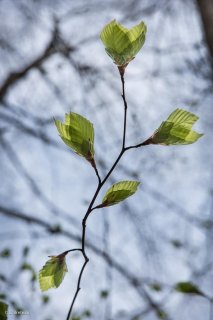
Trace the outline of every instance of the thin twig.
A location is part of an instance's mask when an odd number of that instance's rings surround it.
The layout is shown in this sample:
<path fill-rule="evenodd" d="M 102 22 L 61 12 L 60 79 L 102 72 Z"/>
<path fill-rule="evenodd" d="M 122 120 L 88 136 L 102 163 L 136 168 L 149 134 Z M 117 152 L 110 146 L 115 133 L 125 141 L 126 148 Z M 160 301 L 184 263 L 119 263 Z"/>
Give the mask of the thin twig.
<path fill-rule="evenodd" d="M 125 148 L 125 151 L 135 148 L 139 148 L 143 146 L 150 145 L 148 144 L 153 144 L 152 140 L 150 139 L 152 138 L 148 138 L 148 139 L 141 143 L 136 145 L 130 146 Z"/>
<path fill-rule="evenodd" d="M 81 269 L 78 279 L 76 291 L 71 303 L 67 316 L 66 320 L 69 320 L 73 309 L 74 304 L 80 290 L 81 281 L 83 273 L 87 263 L 89 262 L 89 259 L 86 253 L 85 247 L 86 227 L 86 223 L 89 216 L 91 212 L 99 207 L 100 206 L 93 207 L 93 205 L 101 189 L 115 168 L 126 150 L 125 151 L 126 132 L 127 112 L 127 108 L 128 108 L 125 96 L 125 88 L 124 73 L 120 72 L 121 79 L 122 85 L 122 96 L 124 103 L 124 121 L 123 130 L 122 147 L 120 152 L 117 158 L 109 171 L 103 180 L 101 181 L 97 168 L 94 165 L 95 172 L 98 178 L 98 185 L 94 195 L 89 205 L 85 215 L 82 221 L 82 253 L 85 260 L 85 261 Z"/>
<path fill-rule="evenodd" d="M 122 150 L 126 149 L 125 148 L 126 134 L 126 130 L 127 114 L 127 108 L 128 108 L 126 99 L 125 94 L 125 88 L 124 71 L 120 69 L 118 70 L 120 70 L 120 74 L 122 86 L 122 96 L 124 104 L 124 122 L 123 133 L 123 137 Z"/>
<path fill-rule="evenodd" d="M 130 149 L 137 148 L 147 145 L 151 143 L 149 139 L 140 144 L 132 146 L 127 147 L 125 146 L 126 142 L 126 135 L 127 115 L 127 111 L 128 107 L 125 95 L 125 84 L 124 75 L 125 69 L 119 68 L 118 67 L 120 74 L 122 86 L 122 96 L 124 104 L 124 119 L 123 128 L 122 145 L 121 150 L 117 158 L 111 168 L 108 172 L 102 182 L 99 173 L 95 165 L 93 165 L 96 174 L 98 178 L 98 185 L 93 197 L 89 205 L 85 215 L 82 221 L 82 235 L 81 244 L 82 246 L 81 251 L 83 256 L 85 260 L 79 274 L 76 290 L 69 309 L 66 320 L 70 320 L 70 318 L 76 299 L 81 288 L 81 280 L 86 266 L 89 261 L 89 259 L 86 253 L 85 245 L 86 241 L 86 223 L 88 218 L 92 211 L 96 209 L 101 208 L 101 205 L 93 206 L 100 191 L 103 186 L 119 162 L 125 152 Z M 148 294 L 144 289 L 142 293 L 145 297 L 149 303 L 151 307 L 153 307 L 159 313 L 160 309 L 156 303 L 152 301 L 152 300 Z M 131 282 L 136 286 L 135 280 L 131 279 Z M 106 257 L 106 252 L 105 255 Z"/>
<path fill-rule="evenodd" d="M 71 252 L 78 251 L 82 252 L 82 249 L 81 248 L 77 248 L 75 249 L 71 249 L 64 252 L 61 254 L 65 255 Z"/>
<path fill-rule="evenodd" d="M 94 169 L 98 179 L 99 183 L 100 184 L 101 184 L 101 180 L 98 169 L 97 170 L 96 164 L 94 168 Z"/>
<path fill-rule="evenodd" d="M 78 280 L 77 285 L 77 287 L 74 297 L 73 297 L 71 305 L 66 319 L 69 320 L 70 318 L 73 307 L 79 292 L 81 288 L 80 287 L 81 280 L 83 273 L 83 272 L 85 268 L 87 263 L 88 263 L 89 259 L 87 259 L 89 258 L 85 259 L 85 261 L 81 269 Z"/>

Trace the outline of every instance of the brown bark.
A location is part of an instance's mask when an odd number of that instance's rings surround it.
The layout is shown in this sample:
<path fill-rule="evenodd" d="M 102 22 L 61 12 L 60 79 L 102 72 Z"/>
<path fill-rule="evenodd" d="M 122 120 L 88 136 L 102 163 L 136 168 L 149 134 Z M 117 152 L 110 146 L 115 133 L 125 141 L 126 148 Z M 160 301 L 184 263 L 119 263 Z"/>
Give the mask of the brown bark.
<path fill-rule="evenodd" d="M 210 54 L 213 60 L 213 0 L 197 0 L 197 2 L 201 17 L 203 25 L 203 28 L 206 40 L 207 45 L 209 49 Z"/>

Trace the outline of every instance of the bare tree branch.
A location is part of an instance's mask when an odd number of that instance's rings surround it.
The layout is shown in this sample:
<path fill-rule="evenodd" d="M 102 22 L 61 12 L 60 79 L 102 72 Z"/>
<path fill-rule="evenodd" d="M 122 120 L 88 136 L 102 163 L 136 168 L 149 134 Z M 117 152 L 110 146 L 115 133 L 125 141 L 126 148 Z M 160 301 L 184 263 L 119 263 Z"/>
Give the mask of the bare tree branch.
<path fill-rule="evenodd" d="M 34 68 L 39 68 L 41 67 L 43 62 L 53 54 L 57 52 L 61 52 L 64 56 L 69 56 L 70 52 L 73 52 L 75 49 L 64 42 L 60 36 L 59 30 L 58 29 L 58 25 L 56 24 L 51 38 L 49 42 L 43 52 L 34 60 L 26 66 L 23 69 L 16 72 L 10 73 L 6 79 L 4 81 L 0 88 L 0 101 L 3 101 L 9 89 L 13 86 L 21 79 L 25 77 L 28 72 Z"/>

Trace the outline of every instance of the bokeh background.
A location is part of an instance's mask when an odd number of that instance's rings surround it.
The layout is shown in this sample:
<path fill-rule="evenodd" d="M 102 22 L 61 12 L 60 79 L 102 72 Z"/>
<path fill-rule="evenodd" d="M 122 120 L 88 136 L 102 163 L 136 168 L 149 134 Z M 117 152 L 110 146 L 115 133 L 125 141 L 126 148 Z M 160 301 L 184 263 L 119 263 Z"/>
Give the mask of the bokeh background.
<path fill-rule="evenodd" d="M 71 152 L 59 138 L 52 117 L 63 119 L 65 112 L 74 111 L 90 119 L 94 123 L 96 159 L 102 178 L 118 155 L 122 140 L 123 103 L 121 97 L 121 85 L 117 69 L 105 52 L 99 37 L 100 32 L 104 25 L 114 18 L 129 27 L 143 20 L 148 26 L 147 39 L 143 49 L 128 67 L 126 74 L 126 93 L 129 106 L 128 114 L 127 145 L 136 144 L 146 139 L 175 108 L 184 108 L 201 116 L 195 128 L 206 135 L 195 144 L 175 147 L 150 146 L 127 153 L 101 192 L 99 202 L 109 185 L 121 179 L 138 179 L 142 182 L 137 194 L 120 205 L 95 211 L 89 218 L 87 226 L 87 250 L 90 260 L 83 277 L 82 286 L 74 311 L 73 319 L 116 320 L 151 320 L 162 319 L 185 320 L 213 320 L 209 301 L 203 297 L 183 295 L 172 290 L 178 281 L 193 281 L 208 297 L 213 297 L 213 199 L 212 179 L 213 151 L 212 147 L 213 123 L 213 4 L 212 0 L 107 0 L 103 1 L 93 0 L 0 0 L 0 222 L 0 299 L 9 302 L 11 314 L 8 319 L 15 319 L 14 311 L 20 309 L 29 313 L 19 318 L 35 320 L 48 320 L 65 319 L 76 285 L 79 269 L 83 262 L 81 254 L 73 253 L 66 257 L 69 271 L 60 288 L 41 294 L 36 276 L 50 254 L 58 254 L 66 250 L 79 246 L 81 234 L 81 220 L 97 185 L 97 178 L 88 163 Z"/>

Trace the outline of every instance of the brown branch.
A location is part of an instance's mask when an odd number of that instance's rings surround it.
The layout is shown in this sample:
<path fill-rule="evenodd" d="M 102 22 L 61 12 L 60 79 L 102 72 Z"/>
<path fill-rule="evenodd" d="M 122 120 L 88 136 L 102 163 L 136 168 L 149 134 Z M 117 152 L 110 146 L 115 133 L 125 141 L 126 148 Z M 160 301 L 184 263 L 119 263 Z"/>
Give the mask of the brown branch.
<path fill-rule="evenodd" d="M 56 24 L 53 32 L 52 37 L 44 50 L 37 58 L 27 65 L 22 69 L 18 71 L 10 73 L 3 83 L 0 88 L 0 101 L 3 101 L 9 89 L 17 83 L 17 81 L 18 81 L 26 76 L 28 72 L 34 68 L 40 68 L 43 62 L 53 54 L 57 52 L 61 52 L 62 53 L 66 56 L 68 56 L 70 52 L 74 51 L 75 49 L 64 42 L 60 36 L 60 35 L 57 24 Z"/>
<path fill-rule="evenodd" d="M 211 53 L 212 63 L 212 67 L 213 65 L 213 2 L 209 0 L 197 0 L 198 7 L 200 12 L 201 20 L 202 18 L 203 29 L 205 36 L 207 45 L 209 49 L 210 55 Z"/>

